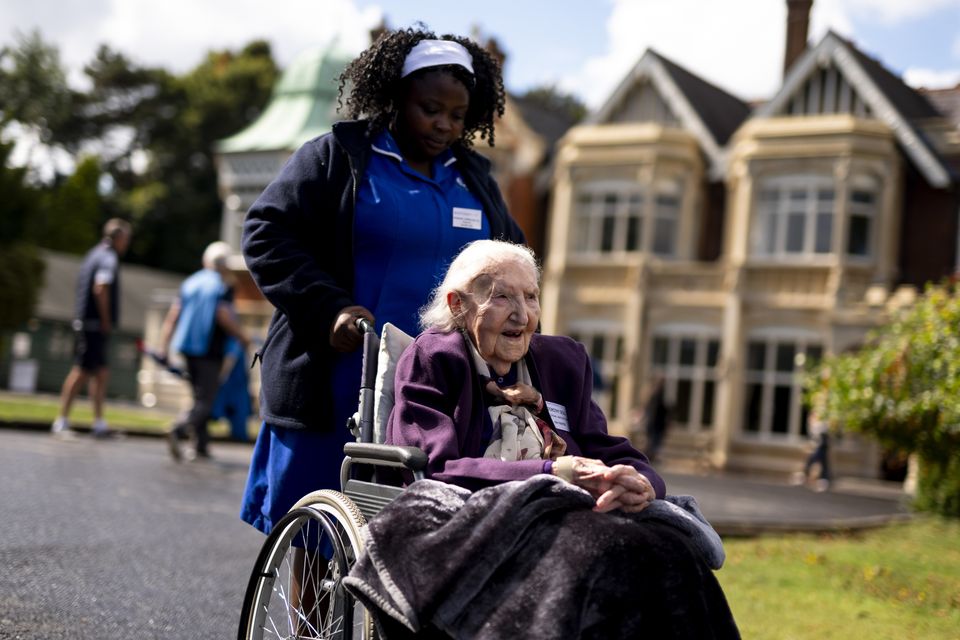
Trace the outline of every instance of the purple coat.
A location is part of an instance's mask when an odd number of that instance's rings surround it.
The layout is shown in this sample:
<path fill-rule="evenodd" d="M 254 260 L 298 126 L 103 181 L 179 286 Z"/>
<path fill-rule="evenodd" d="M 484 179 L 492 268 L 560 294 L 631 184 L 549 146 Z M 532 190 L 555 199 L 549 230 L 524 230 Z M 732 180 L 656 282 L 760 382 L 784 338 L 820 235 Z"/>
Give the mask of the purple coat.
<path fill-rule="evenodd" d="M 415 446 L 425 451 L 428 457 L 426 476 L 473 490 L 506 481 L 523 480 L 543 472 L 543 460 L 503 461 L 482 457 L 487 443 L 483 442 L 484 414 L 483 391 L 462 333 L 428 330 L 420 335 L 398 361 L 395 381 L 395 404 L 388 421 L 386 443 Z M 564 407 L 569 430 L 559 429 L 547 409 L 541 415 L 567 443 L 566 454 L 599 459 L 608 465 L 625 464 L 633 466 L 651 482 L 658 498 L 665 496 L 665 483 L 649 464 L 648 459 L 624 438 L 608 434 L 604 414 L 591 398 L 593 379 L 589 357 L 581 344 L 569 338 L 534 334 L 525 357 L 533 384 L 547 401 Z"/>

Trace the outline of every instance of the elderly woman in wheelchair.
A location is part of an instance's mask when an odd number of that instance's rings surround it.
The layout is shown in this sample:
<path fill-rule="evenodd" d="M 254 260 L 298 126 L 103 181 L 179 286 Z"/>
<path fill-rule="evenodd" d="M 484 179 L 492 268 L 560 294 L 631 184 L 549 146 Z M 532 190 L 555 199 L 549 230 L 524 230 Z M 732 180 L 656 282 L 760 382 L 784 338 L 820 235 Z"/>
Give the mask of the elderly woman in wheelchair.
<path fill-rule="evenodd" d="M 389 494 L 389 502 L 341 554 L 345 557 L 340 572 L 325 579 L 335 587 L 324 616 L 337 616 L 346 632 L 290 637 L 483 638 L 739 638 L 738 630 L 712 570 L 723 564 L 723 546 L 692 498 L 667 496 L 665 484 L 643 455 L 625 439 L 607 434 L 605 417 L 592 399 L 592 367 L 583 346 L 569 338 L 539 334 L 539 269 L 530 250 L 506 242 L 483 240 L 469 244 L 455 259 L 421 315 L 422 333 L 401 353 L 386 404 L 393 402 L 386 428 L 386 445 L 355 443 L 344 448 L 349 457 L 406 467 L 407 488 Z M 344 493 L 361 503 L 377 493 L 344 472 Z M 332 538 L 350 538 L 348 529 L 326 518 Z M 338 564 L 335 553 L 326 552 L 327 566 Z M 379 373 L 390 376 L 394 367 L 386 366 Z"/>

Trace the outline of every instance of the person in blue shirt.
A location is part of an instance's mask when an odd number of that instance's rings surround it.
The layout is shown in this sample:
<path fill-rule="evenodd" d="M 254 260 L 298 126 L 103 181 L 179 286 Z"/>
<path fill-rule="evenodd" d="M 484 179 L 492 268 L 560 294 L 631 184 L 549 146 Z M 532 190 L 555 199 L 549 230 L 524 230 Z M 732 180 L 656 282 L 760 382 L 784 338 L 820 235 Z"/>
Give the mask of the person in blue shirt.
<path fill-rule="evenodd" d="M 250 343 L 237 321 L 232 308 L 232 294 L 227 282 L 232 276 L 227 261 L 232 252 L 225 242 L 214 242 L 207 247 L 202 258 L 203 268 L 187 278 L 181 286 L 178 297 L 169 309 L 161 329 L 160 357 L 166 359 L 169 350 L 179 352 L 185 357 L 193 399 L 192 408 L 177 421 L 167 436 L 173 460 L 180 461 L 183 455 L 178 441 L 192 434 L 195 446 L 193 454 L 197 460 L 210 458 L 207 426 L 220 384 L 220 376 L 227 338 L 232 335 L 245 349 Z"/>
<path fill-rule="evenodd" d="M 386 32 L 347 66 L 340 78 L 340 103 L 352 120 L 335 123 L 331 132 L 303 144 L 249 210 L 244 224 L 243 252 L 253 279 L 276 310 L 261 350 L 261 429 L 254 450 L 240 517 L 266 534 L 297 500 L 313 490 L 338 487 L 343 444 L 352 438 L 344 423 L 356 409 L 359 386 L 362 336 L 353 321 L 362 316 L 380 328 L 389 321 L 408 333 L 416 333 L 418 312 L 458 251 L 473 239 L 492 238 L 524 243 L 524 236 L 508 212 L 487 160 L 470 148 L 475 138 L 494 143 L 494 119 L 503 114 L 504 92 L 500 68 L 493 57 L 470 39 L 453 36 L 439 37 L 423 28 Z"/>

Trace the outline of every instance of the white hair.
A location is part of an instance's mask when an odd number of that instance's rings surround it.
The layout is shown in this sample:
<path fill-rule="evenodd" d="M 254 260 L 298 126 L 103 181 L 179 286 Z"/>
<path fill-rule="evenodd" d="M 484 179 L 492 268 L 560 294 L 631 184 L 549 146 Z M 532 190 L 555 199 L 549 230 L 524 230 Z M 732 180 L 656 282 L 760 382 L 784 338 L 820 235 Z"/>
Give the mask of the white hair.
<path fill-rule="evenodd" d="M 228 258 L 233 254 L 233 250 L 228 243 L 220 241 L 215 241 L 206 247 L 202 259 L 202 264 L 204 268 L 211 269 L 221 269 L 226 267 Z"/>
<path fill-rule="evenodd" d="M 472 292 L 473 286 L 478 277 L 482 276 L 503 263 L 516 262 L 528 267 L 532 270 L 538 283 L 540 279 L 540 269 L 532 250 L 525 246 L 498 240 L 478 240 L 467 244 L 454 259 L 448 268 L 443 280 L 432 292 L 427 304 L 421 308 L 419 321 L 421 330 L 436 329 L 443 331 L 453 331 L 459 327 L 457 320 L 448 306 L 447 297 L 450 292 Z"/>

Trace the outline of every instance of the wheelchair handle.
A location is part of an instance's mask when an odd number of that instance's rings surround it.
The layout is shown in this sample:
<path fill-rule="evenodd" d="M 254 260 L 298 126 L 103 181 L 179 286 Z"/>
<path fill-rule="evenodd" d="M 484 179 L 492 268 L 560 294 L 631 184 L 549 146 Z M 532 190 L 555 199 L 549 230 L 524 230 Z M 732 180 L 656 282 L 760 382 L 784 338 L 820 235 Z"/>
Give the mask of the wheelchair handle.
<path fill-rule="evenodd" d="M 364 334 L 369 333 L 375 333 L 374 325 L 365 318 L 361 316 L 357 316 L 354 321 L 355 326 Z"/>
<path fill-rule="evenodd" d="M 358 463 L 375 464 L 379 462 L 400 466 L 415 472 L 421 472 L 426 468 L 428 460 L 426 453 L 416 447 L 395 445 L 377 444 L 365 442 L 349 442 L 344 444 L 344 453 Z"/>

